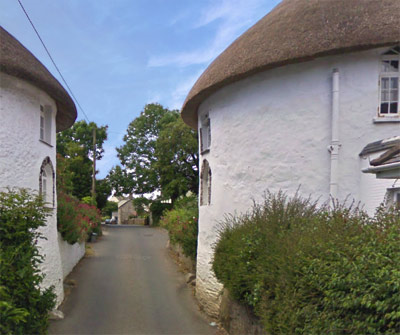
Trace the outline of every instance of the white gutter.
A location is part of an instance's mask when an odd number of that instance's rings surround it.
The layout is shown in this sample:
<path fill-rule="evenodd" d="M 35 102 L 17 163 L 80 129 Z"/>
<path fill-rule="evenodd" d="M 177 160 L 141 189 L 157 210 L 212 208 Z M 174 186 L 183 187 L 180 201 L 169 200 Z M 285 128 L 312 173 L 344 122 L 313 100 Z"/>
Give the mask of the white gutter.
<path fill-rule="evenodd" d="M 330 195 L 333 201 L 337 199 L 338 187 L 338 166 L 339 150 L 341 145 L 339 141 L 339 116 L 340 112 L 339 107 L 339 73 L 338 69 L 334 69 L 332 75 L 332 107 L 331 130 L 331 143 L 328 148 L 331 155 L 330 170 Z"/>
<path fill-rule="evenodd" d="M 400 162 L 393 162 L 395 163 L 390 163 L 379 166 L 371 166 L 367 168 L 362 169 L 362 172 L 367 173 L 373 173 L 390 170 L 398 168 L 400 169 Z"/>

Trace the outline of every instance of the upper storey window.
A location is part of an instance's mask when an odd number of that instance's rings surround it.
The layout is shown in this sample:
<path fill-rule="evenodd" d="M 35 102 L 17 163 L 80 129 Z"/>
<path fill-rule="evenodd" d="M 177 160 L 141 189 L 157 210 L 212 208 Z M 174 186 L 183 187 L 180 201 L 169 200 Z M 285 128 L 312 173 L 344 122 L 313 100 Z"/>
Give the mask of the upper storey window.
<path fill-rule="evenodd" d="M 51 131 L 52 119 L 52 115 L 50 107 L 40 105 L 40 140 L 47 143 L 51 145 Z"/>
<path fill-rule="evenodd" d="M 201 119 L 200 138 L 200 145 L 201 153 L 204 153 L 209 151 L 210 150 L 211 140 L 211 132 L 209 115 L 207 114 Z"/>
<path fill-rule="evenodd" d="M 399 92 L 399 80 L 400 74 L 399 70 L 400 58 L 400 47 L 395 47 L 387 52 L 383 55 L 381 61 L 380 84 L 380 97 L 379 116 L 383 117 L 398 116 L 400 115 L 399 103 L 400 99 Z"/>

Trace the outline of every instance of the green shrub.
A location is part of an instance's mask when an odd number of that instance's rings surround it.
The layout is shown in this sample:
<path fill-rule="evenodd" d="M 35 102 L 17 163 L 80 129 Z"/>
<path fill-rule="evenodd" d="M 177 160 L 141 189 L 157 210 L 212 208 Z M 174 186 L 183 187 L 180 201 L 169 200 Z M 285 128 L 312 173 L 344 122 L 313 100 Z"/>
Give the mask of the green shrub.
<path fill-rule="evenodd" d="M 164 211 L 172 209 L 172 204 L 170 203 L 163 203 L 160 201 L 153 201 L 150 206 L 150 210 L 152 214 L 153 225 L 155 226 L 159 225 L 160 220 L 164 212 Z"/>
<path fill-rule="evenodd" d="M 219 242 L 215 245 L 214 271 L 217 277 L 230 291 L 234 298 L 251 307 L 261 319 L 267 331 L 271 333 L 350 334 L 400 333 L 400 272 L 397 267 L 400 262 L 400 210 L 380 208 L 374 217 L 369 217 L 361 210 L 353 206 L 346 207 L 338 204 L 331 210 L 324 206 L 317 208 L 316 203 L 296 196 L 290 199 L 282 193 L 274 195 L 268 193 L 263 204 L 254 204 L 252 211 L 245 215 L 237 217 L 229 217 L 221 225 Z"/>
<path fill-rule="evenodd" d="M 45 334 L 48 324 L 48 313 L 55 305 L 55 295 L 52 287 L 42 291 L 39 289 L 39 285 L 43 280 L 43 276 L 37 268 L 43 259 L 39 254 L 36 244 L 39 238 L 43 238 L 37 229 L 46 224 L 46 210 L 41 199 L 23 190 L 18 191 L 10 190 L 7 192 L 0 192 L 0 316 L 0 334 Z"/>
<path fill-rule="evenodd" d="M 88 205 L 97 206 L 96 199 L 92 198 L 92 196 L 86 196 L 81 199 L 81 203 L 88 204 Z"/>
<path fill-rule="evenodd" d="M 79 200 L 72 196 L 62 192 L 58 192 L 57 223 L 58 230 L 61 234 L 64 240 L 71 244 L 87 240 L 91 233 L 95 233 L 100 236 L 102 234 L 101 227 L 101 218 L 100 211 L 94 206 L 80 202 Z"/>
<path fill-rule="evenodd" d="M 107 201 L 105 207 L 101 210 L 102 214 L 105 218 L 111 218 L 112 212 L 114 211 L 118 211 L 118 203 L 111 201 Z"/>
<path fill-rule="evenodd" d="M 176 201 L 172 210 L 168 210 L 164 212 L 164 216 L 161 220 L 161 226 L 167 229 L 169 233 L 169 237 L 172 244 L 179 244 L 182 248 L 184 254 L 195 261 L 197 252 L 198 222 L 198 206 L 197 199 L 194 195 L 190 197 L 186 197 Z"/>

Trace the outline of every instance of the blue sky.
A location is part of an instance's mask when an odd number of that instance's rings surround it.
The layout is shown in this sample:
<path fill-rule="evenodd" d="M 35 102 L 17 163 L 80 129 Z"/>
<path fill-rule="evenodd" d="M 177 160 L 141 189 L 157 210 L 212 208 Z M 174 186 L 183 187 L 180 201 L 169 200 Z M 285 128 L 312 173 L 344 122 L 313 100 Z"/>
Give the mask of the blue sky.
<path fill-rule="evenodd" d="M 187 94 L 200 75 L 214 59 L 240 35 L 276 6 L 278 0 L 94 0 L 21 0 L 61 71 L 90 121 L 109 126 L 109 134 L 104 158 L 98 162 L 99 178 L 105 177 L 112 166 L 119 163 L 114 148 L 123 144 L 123 137 L 130 122 L 139 115 L 146 103 L 157 102 L 170 109 L 180 109 Z M 34 54 L 61 83 L 57 73 L 16 0 L 0 0 L 0 24 Z M 85 117 L 78 109 L 78 120 Z"/>

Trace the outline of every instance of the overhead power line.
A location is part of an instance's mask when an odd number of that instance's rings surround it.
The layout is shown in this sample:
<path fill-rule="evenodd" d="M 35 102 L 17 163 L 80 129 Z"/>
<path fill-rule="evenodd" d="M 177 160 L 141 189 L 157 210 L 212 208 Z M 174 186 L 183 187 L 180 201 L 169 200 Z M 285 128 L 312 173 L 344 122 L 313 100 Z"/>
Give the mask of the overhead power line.
<path fill-rule="evenodd" d="M 35 26 L 29 16 L 23 5 L 20 0 L 17 0 L 26 16 L 34 30 L 44 48 L 48 55 L 54 66 L 67 88 L 69 92 L 80 109 L 85 117 L 88 123 L 89 123 L 89 119 L 87 115 L 80 104 L 78 100 L 73 93 L 70 87 L 59 69 L 45 44 Z"/>

